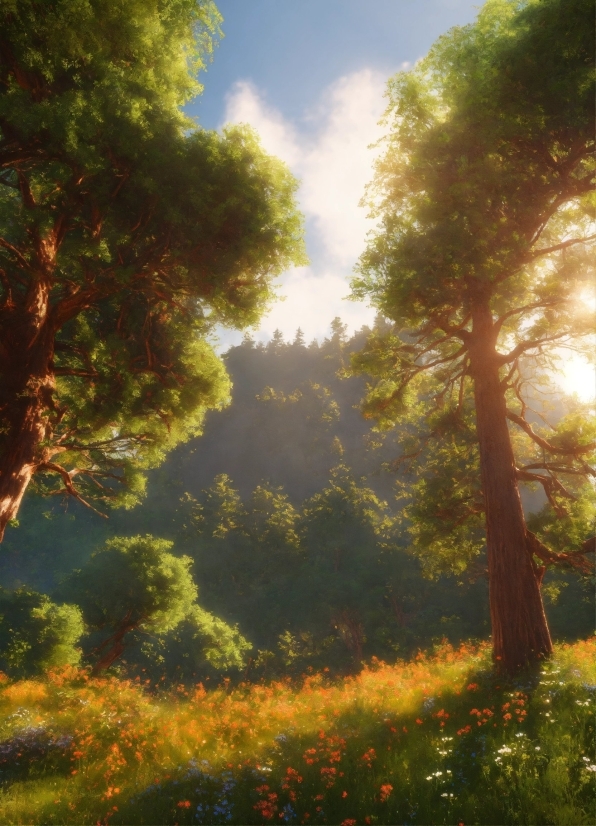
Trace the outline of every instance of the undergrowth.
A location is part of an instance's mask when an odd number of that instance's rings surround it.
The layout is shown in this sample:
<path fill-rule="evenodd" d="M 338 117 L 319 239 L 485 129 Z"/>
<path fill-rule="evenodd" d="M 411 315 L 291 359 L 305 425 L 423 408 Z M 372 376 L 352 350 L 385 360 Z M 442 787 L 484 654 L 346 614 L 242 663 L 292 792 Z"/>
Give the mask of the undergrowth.
<path fill-rule="evenodd" d="M 232 687 L 229 683 L 207 693 L 201 685 L 167 692 L 116 678 L 92 679 L 86 671 L 67 670 L 48 674 L 43 680 L 4 682 L 0 688 L 0 822 L 8 824 L 245 824 L 276 823 L 325 824 L 555 824 L 565 826 L 595 822 L 594 708 L 596 697 L 595 638 L 559 648 L 551 662 L 513 682 L 494 677 L 487 646 L 440 647 L 432 656 L 420 655 L 412 662 L 389 665 L 375 660 L 356 677 L 331 682 L 324 673 L 305 675 L 298 686 L 287 681 Z"/>

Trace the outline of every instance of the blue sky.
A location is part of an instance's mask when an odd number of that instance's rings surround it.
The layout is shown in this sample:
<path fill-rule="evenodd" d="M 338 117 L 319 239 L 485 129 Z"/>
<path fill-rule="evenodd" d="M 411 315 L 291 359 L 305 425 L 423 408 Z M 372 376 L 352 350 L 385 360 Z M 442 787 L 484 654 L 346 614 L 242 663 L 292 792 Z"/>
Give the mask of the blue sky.
<path fill-rule="evenodd" d="M 389 77 L 404 61 L 412 62 L 426 53 L 435 39 L 454 25 L 463 25 L 473 20 L 480 2 L 465 0 L 221 0 L 217 4 L 224 18 L 224 38 L 217 48 L 213 62 L 204 76 L 205 92 L 191 108 L 206 128 L 217 128 L 225 112 L 225 98 L 234 83 L 247 78 L 263 92 L 268 102 L 287 118 L 300 120 L 318 99 L 324 89 L 342 76 L 366 68 L 374 68 Z"/>
<path fill-rule="evenodd" d="M 186 108 L 206 128 L 219 129 L 227 122 L 248 122 L 257 129 L 266 149 L 284 160 L 301 180 L 299 200 L 306 219 L 306 241 L 311 266 L 285 273 L 279 281 L 279 294 L 286 299 L 275 304 L 253 336 L 266 341 L 277 327 L 291 340 L 300 325 L 308 340 L 325 337 L 332 319 L 339 314 L 352 331 L 373 320 L 373 311 L 365 305 L 343 300 L 349 292 L 348 280 L 370 229 L 365 210 L 357 205 L 372 174 L 373 152 L 367 147 L 382 135 L 378 123 L 384 108 L 384 89 L 388 77 L 425 55 L 435 39 L 450 28 L 473 21 L 479 5 L 468 0 L 219 0 L 224 36 L 214 53 L 214 60 L 203 77 L 204 93 Z M 221 334 L 221 347 L 240 342 L 241 333 L 226 331 Z"/>
<path fill-rule="evenodd" d="M 372 225 L 358 204 L 372 175 L 374 152 L 369 147 L 383 135 L 378 123 L 383 111 L 386 79 L 425 55 L 435 40 L 452 27 L 473 22 L 483 0 L 266 0 L 219 0 L 224 35 L 203 78 L 205 92 L 186 108 L 207 129 L 219 129 L 227 122 L 245 122 L 256 128 L 266 149 L 284 160 L 301 182 L 298 197 L 305 219 L 309 266 L 289 271 L 279 280 L 278 291 L 281 300 L 275 303 L 252 335 L 266 342 L 277 328 L 291 341 L 300 326 L 308 341 L 325 337 L 334 316 L 340 316 L 351 332 L 372 321 L 375 313 L 365 304 L 344 300 L 349 293 L 349 279 Z M 594 372 L 583 360 L 564 353 L 562 384 L 568 392 L 577 392 L 584 398 L 593 398 Z M 240 332 L 221 330 L 219 350 L 242 341 Z"/>

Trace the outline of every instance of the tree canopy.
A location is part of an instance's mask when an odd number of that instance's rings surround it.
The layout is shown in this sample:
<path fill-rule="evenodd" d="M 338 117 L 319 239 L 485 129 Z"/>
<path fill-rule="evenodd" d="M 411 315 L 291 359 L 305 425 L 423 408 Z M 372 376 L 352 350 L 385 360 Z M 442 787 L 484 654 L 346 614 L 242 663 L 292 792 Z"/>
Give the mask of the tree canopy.
<path fill-rule="evenodd" d="M 216 323 L 241 327 L 254 323 L 272 297 L 272 280 L 290 264 L 304 261 L 301 220 L 295 205 L 296 182 L 283 164 L 263 152 L 254 133 L 240 126 L 218 134 L 203 130 L 182 114 L 181 106 L 201 88 L 196 75 L 210 56 L 219 25 L 219 15 L 211 0 L 159 0 L 123 4 L 110 0 L 48 4 L 29 0 L 23 3 L 1 2 L 0 71 L 0 371 L 0 534 L 17 512 L 28 483 L 36 473 L 46 491 L 61 489 L 83 500 L 134 502 L 143 488 L 142 470 L 159 462 L 167 450 L 200 431 L 204 411 L 227 403 L 230 383 L 208 339 Z"/>
<path fill-rule="evenodd" d="M 418 487 L 419 511 L 427 525 L 433 508 L 435 529 L 442 521 L 454 529 L 482 515 L 487 533 L 495 655 L 509 671 L 550 652 L 550 641 L 538 590 L 544 564 L 564 562 L 588 569 L 579 555 L 556 554 L 526 528 L 518 490 L 519 481 L 541 484 L 556 516 L 571 515 L 578 495 L 592 496 L 590 456 L 596 451 L 594 422 L 578 407 L 549 428 L 530 407 L 535 387 L 553 367 L 563 347 L 590 354 L 594 343 L 594 317 L 584 301 L 594 275 L 591 245 L 595 238 L 593 206 L 594 41 L 591 4 L 585 0 L 487 0 L 474 24 L 448 32 L 410 72 L 401 72 L 389 82 L 385 148 L 368 195 L 377 224 L 353 281 L 356 296 L 370 298 L 392 324 L 370 339 L 354 366 L 376 377 L 364 410 L 387 427 L 414 410 L 422 425 L 413 423 L 408 435 L 419 434 L 408 453 L 436 466 Z M 461 531 L 444 530 L 442 548 L 449 542 L 456 557 L 475 555 L 480 547 L 460 542 Z"/>
<path fill-rule="evenodd" d="M 77 646 L 85 630 L 82 614 L 78 606 L 71 604 L 57 604 L 46 595 L 24 587 L 10 592 L 0 588 L 0 668 L 15 677 L 30 677 L 41 670 L 68 665 L 80 665 L 81 649 Z"/>
<path fill-rule="evenodd" d="M 98 648 L 98 652 L 103 652 L 96 664 L 96 670 L 104 669 L 123 653 L 125 636 L 136 629 L 162 634 L 174 629 L 191 614 L 197 598 L 197 589 L 189 570 L 191 559 L 187 557 L 177 557 L 169 552 L 174 543 L 149 536 L 111 538 L 103 547 L 95 552 L 83 568 L 72 573 L 65 582 L 63 588 L 71 600 L 81 607 L 87 627 L 103 634 L 104 638 Z"/>

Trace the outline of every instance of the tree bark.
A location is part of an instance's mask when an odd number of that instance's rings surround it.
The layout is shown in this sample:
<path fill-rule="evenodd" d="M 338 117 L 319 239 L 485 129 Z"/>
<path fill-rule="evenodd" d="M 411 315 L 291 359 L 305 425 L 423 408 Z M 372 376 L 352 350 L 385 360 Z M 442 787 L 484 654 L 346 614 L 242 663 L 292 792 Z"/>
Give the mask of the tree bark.
<path fill-rule="evenodd" d="M 139 622 L 125 623 L 119 627 L 117 631 L 100 646 L 99 650 L 109 646 L 107 650 L 94 665 L 91 674 L 96 676 L 111 666 L 113 662 L 121 656 L 125 649 L 124 638 L 129 632 L 137 628 L 139 624 Z"/>
<path fill-rule="evenodd" d="M 2 378 L 0 389 L 0 415 L 2 426 L 0 433 L 0 543 L 3 538 L 6 526 L 11 519 L 15 518 L 28 485 L 39 464 L 48 459 L 42 443 L 51 435 L 50 415 L 54 406 L 53 397 L 55 382 L 53 369 L 54 333 L 49 316 L 49 288 L 42 278 L 33 284 L 24 302 L 25 306 L 5 305 L 0 313 L 0 374 Z"/>
<path fill-rule="evenodd" d="M 488 302 L 479 302 L 473 310 L 473 327 L 469 342 L 470 370 L 473 379 L 482 484 L 486 510 L 486 529 L 488 556 L 490 607 L 494 658 L 500 671 L 511 674 L 552 654 L 552 644 L 540 592 L 539 577 L 526 541 L 526 527 L 517 481 L 515 463 L 507 422 L 505 394 L 499 378 L 499 355 L 496 349 L 496 334 Z"/>

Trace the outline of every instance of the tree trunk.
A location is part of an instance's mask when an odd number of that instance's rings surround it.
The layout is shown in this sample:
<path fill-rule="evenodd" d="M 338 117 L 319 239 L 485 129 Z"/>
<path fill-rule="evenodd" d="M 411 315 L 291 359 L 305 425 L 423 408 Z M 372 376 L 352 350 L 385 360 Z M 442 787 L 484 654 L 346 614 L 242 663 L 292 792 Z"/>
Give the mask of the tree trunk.
<path fill-rule="evenodd" d="M 6 526 L 17 514 L 27 487 L 40 463 L 48 459 L 42 445 L 52 432 L 49 416 L 53 408 L 54 375 L 52 366 L 54 341 L 54 335 L 48 316 L 48 290 L 41 280 L 28 295 L 25 307 L 5 306 L 0 314 L 0 505 L 0 541 L 2 541 Z"/>
<path fill-rule="evenodd" d="M 490 605 L 494 658 L 501 671 L 511 674 L 552 654 L 552 645 L 542 602 L 539 583 L 532 557 L 527 547 L 525 520 L 518 488 L 514 457 L 507 423 L 505 394 L 499 378 L 499 356 L 496 350 L 496 333 L 488 304 L 482 303 L 473 310 L 473 327 L 469 344 L 470 370 L 473 380 L 482 483 L 486 512 L 486 528 L 488 556 Z"/>
<path fill-rule="evenodd" d="M 111 666 L 113 662 L 121 656 L 125 649 L 124 638 L 126 634 L 138 627 L 138 622 L 124 624 L 110 637 L 100 646 L 99 651 L 109 645 L 106 651 L 93 666 L 92 675 L 96 676 Z"/>

